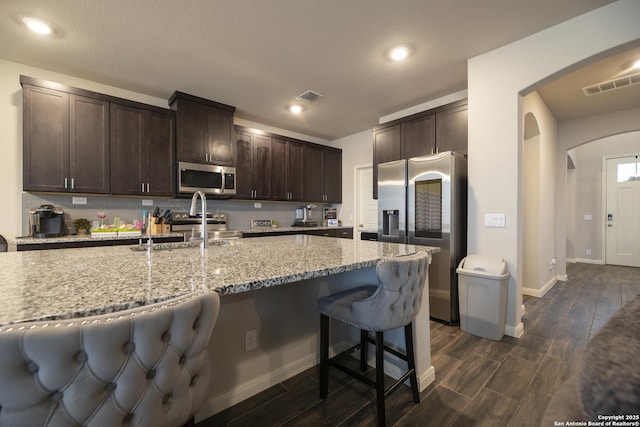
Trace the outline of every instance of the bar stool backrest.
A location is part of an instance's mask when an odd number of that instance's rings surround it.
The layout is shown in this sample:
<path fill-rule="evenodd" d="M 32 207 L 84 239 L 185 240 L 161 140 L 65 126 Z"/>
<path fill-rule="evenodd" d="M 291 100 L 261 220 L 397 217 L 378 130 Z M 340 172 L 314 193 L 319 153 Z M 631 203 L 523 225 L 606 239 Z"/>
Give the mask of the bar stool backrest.
<path fill-rule="evenodd" d="M 391 258 L 386 258 L 378 262 L 376 270 L 379 282 L 378 288 L 372 296 L 365 300 L 354 302 L 352 306 L 353 314 L 357 324 L 362 325 L 364 329 L 371 331 L 384 331 L 402 327 L 413 321 L 417 315 L 420 308 L 422 293 L 427 279 L 428 267 L 432 256 L 424 251 L 416 254 Z"/>
<path fill-rule="evenodd" d="M 175 427 L 187 423 L 202 406 L 207 396 L 210 364 L 207 349 L 220 306 L 218 293 L 202 293 L 113 313 L 82 318 L 21 323 L 0 327 L 0 426 L 68 426 L 105 427 L 124 426 Z"/>

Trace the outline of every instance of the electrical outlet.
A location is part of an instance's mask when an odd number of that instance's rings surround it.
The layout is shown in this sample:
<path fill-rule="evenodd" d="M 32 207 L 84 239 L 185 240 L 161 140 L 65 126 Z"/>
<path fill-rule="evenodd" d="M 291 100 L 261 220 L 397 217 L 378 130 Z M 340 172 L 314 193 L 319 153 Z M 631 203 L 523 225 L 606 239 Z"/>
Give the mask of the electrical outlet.
<path fill-rule="evenodd" d="M 245 332 L 245 351 L 247 352 L 256 349 L 257 345 L 257 331 L 254 329 Z"/>
<path fill-rule="evenodd" d="M 591 254 L 591 249 L 586 249 L 586 255 L 590 256 Z"/>

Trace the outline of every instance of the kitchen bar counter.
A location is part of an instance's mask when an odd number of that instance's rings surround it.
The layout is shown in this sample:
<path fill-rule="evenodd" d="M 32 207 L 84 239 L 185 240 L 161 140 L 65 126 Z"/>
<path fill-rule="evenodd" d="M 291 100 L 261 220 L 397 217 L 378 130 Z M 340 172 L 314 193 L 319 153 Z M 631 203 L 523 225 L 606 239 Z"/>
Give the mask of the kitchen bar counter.
<path fill-rule="evenodd" d="M 375 266 L 382 257 L 403 255 L 420 251 L 437 252 L 439 248 L 302 235 L 233 240 L 223 245 L 212 245 L 206 249 L 194 248 L 148 251 L 133 251 L 127 246 L 98 247 L 77 249 L 0 253 L 0 325 L 31 320 L 48 320 L 81 317 L 112 312 L 161 301 L 194 291 L 218 291 L 221 295 L 236 294 L 258 289 Z"/>

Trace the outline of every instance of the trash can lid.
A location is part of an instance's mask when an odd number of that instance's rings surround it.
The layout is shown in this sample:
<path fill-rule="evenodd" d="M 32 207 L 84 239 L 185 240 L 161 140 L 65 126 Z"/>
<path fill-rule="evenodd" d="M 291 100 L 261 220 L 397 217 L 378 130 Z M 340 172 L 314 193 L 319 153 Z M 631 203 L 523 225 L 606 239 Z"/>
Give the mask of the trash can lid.
<path fill-rule="evenodd" d="M 464 258 L 461 262 L 458 268 L 459 272 L 480 273 L 483 275 L 488 275 L 500 277 L 508 276 L 507 265 L 503 258 L 494 256 L 485 255 L 471 254 Z"/>

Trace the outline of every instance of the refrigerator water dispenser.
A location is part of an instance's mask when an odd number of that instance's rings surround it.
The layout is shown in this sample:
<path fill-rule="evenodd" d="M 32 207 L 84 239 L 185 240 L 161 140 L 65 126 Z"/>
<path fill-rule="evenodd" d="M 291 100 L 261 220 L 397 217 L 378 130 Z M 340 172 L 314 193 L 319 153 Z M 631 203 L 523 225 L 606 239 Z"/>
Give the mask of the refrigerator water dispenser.
<path fill-rule="evenodd" d="M 383 236 L 399 236 L 399 210 L 385 210 L 383 213 Z"/>

